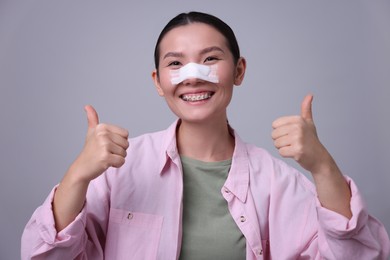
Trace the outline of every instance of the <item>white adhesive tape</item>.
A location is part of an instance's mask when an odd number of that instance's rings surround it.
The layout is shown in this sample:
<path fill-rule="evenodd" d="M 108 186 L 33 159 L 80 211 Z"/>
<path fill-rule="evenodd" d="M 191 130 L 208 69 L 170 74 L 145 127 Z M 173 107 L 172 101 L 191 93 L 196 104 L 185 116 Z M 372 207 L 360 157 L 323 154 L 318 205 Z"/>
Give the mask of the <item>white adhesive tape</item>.
<path fill-rule="evenodd" d="M 218 83 L 219 81 L 217 73 L 217 69 L 216 65 L 209 66 L 195 63 L 189 63 L 179 69 L 175 70 L 171 70 L 171 82 L 174 86 L 182 82 L 187 79 L 194 78 L 195 78 L 203 80 L 214 83 Z"/>

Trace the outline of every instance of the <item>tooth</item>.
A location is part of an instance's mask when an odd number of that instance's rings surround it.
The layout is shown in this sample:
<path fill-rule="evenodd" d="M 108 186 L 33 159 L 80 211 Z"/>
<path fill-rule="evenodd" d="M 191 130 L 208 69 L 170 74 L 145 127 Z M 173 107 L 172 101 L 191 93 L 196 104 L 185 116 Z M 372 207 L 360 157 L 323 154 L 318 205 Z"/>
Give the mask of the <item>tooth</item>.
<path fill-rule="evenodd" d="M 211 97 L 211 94 L 209 93 L 202 93 L 204 94 L 199 94 L 183 95 L 182 99 L 186 101 L 193 101 L 191 102 L 203 100 L 207 99 Z"/>

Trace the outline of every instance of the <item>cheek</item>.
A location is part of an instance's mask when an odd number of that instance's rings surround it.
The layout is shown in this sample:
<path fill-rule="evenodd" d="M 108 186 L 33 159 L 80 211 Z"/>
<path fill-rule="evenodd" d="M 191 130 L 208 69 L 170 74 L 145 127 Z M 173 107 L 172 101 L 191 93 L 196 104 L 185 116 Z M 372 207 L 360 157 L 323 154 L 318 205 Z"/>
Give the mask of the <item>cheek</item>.
<path fill-rule="evenodd" d="M 235 77 L 234 68 L 231 67 L 233 66 L 229 66 L 223 65 L 225 66 L 219 66 L 217 70 L 217 73 L 220 84 L 221 83 L 229 85 L 234 85 L 234 79 Z"/>
<path fill-rule="evenodd" d="M 175 86 L 172 85 L 171 81 L 171 77 L 169 71 L 165 71 L 160 74 L 160 85 L 162 89 L 163 89 L 165 93 L 173 92 Z"/>

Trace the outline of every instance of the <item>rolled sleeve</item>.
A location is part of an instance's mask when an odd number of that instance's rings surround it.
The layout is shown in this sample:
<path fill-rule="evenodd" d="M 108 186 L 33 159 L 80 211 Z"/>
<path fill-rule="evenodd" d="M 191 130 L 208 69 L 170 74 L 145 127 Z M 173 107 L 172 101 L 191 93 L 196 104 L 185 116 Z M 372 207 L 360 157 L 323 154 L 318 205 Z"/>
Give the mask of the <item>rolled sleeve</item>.
<path fill-rule="evenodd" d="M 350 206 L 352 213 L 351 220 L 342 215 L 321 206 L 320 202 L 317 198 L 317 210 L 319 225 L 319 245 L 321 253 L 331 259 L 386 259 L 389 254 L 389 238 L 381 223 L 377 220 L 369 215 L 366 209 L 365 203 L 356 185 L 351 178 L 345 177 L 348 183 L 351 191 L 351 197 Z"/>
<path fill-rule="evenodd" d="M 55 186 L 52 190 L 42 205 L 36 210 L 27 224 L 22 236 L 22 259 L 29 259 L 49 251 L 53 248 L 60 247 L 68 248 L 71 254 L 74 255 L 84 247 L 86 242 L 85 228 L 86 218 L 86 213 L 85 206 L 75 219 L 65 228 L 58 233 L 55 227 L 55 223 L 52 206 L 55 192 L 58 186 Z"/>
<path fill-rule="evenodd" d="M 320 224 L 329 236 L 346 239 L 350 238 L 356 235 L 359 231 L 365 224 L 367 222 L 368 216 L 363 198 L 361 196 L 355 184 L 350 178 L 346 177 L 348 183 L 351 191 L 351 198 L 350 205 L 352 213 L 352 217 L 353 218 L 349 219 L 342 215 L 330 210 L 323 207 L 317 197 L 317 206 L 318 216 Z"/>

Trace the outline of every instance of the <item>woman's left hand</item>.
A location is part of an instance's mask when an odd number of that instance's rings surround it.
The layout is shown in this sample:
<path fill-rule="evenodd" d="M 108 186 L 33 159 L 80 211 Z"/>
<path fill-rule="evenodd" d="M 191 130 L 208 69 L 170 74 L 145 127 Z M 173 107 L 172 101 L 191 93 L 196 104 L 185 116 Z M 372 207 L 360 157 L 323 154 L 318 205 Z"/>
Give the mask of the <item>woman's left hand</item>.
<path fill-rule="evenodd" d="M 322 206 L 345 216 L 350 219 L 353 216 L 350 208 L 350 202 L 351 194 L 350 189 L 341 172 L 333 159 L 326 149 L 319 140 L 314 123 L 311 109 L 313 96 L 308 94 L 304 99 L 301 105 L 301 115 L 295 116 L 282 117 L 274 121 L 272 125 L 274 129 L 272 132 L 272 137 L 274 140 L 274 144 L 282 156 L 295 159 L 301 166 L 312 173 L 319 200 Z"/>
<path fill-rule="evenodd" d="M 305 169 L 314 174 L 321 171 L 323 164 L 330 161 L 325 159 L 330 157 L 330 156 L 325 147 L 321 143 L 318 137 L 312 114 L 312 105 L 313 95 L 307 95 L 304 99 L 301 105 L 301 115 L 289 116 L 279 118 L 272 123 L 273 130 L 272 135 L 275 147 L 278 149 L 281 156 L 294 159 Z"/>

